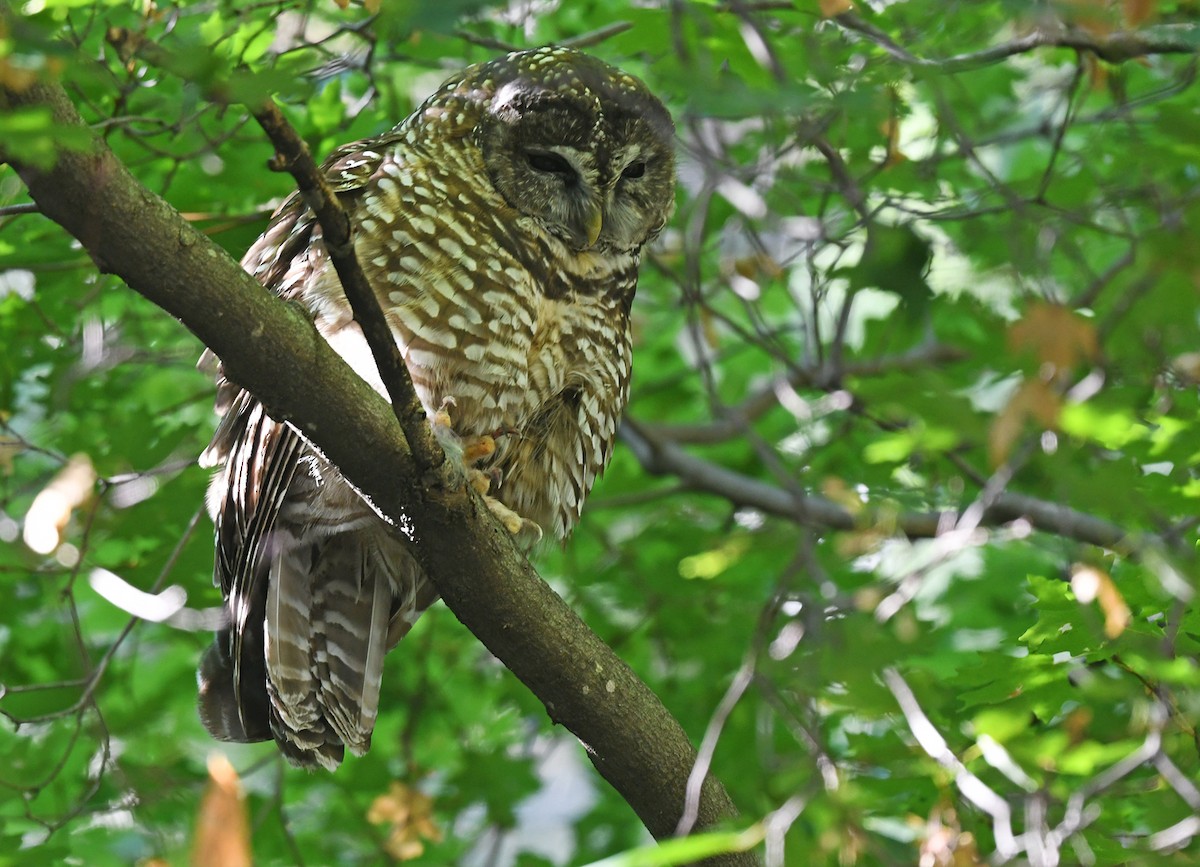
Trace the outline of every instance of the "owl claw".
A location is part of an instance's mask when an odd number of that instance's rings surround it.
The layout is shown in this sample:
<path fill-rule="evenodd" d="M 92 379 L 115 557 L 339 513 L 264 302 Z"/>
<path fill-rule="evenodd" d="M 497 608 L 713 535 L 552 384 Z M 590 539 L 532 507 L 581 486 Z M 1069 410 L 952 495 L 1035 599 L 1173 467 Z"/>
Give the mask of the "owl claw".
<path fill-rule="evenodd" d="M 485 434 L 481 436 L 463 438 L 463 460 L 468 466 L 472 466 L 489 457 L 496 452 L 496 444 L 493 437 Z"/>
<path fill-rule="evenodd" d="M 454 431 L 450 408 L 458 405 L 452 396 L 446 396 L 440 406 L 429 418 L 431 429 L 447 453 L 458 457 L 466 471 L 466 483 L 482 497 L 490 512 L 496 516 L 521 547 L 530 548 L 540 542 L 543 534 L 538 524 L 520 515 L 488 492 L 501 486 L 502 472 L 497 466 L 481 470 L 477 465 L 496 453 L 496 438 L 517 431 L 504 428 L 493 434 L 474 436 L 461 436 Z"/>
<path fill-rule="evenodd" d="M 488 493 L 494 487 L 499 487 L 501 475 L 499 470 L 494 468 L 487 471 L 473 468 L 468 471 L 468 482 L 475 491 L 480 494 L 489 510 L 503 525 L 521 547 L 530 548 L 540 542 L 543 534 L 539 525 L 522 516 Z"/>
<path fill-rule="evenodd" d="M 451 396 L 446 396 L 443 400 L 438 410 L 434 412 L 430 419 L 431 426 L 444 428 L 452 431 L 452 420 L 449 411 L 450 407 L 457 406 L 457 401 Z"/>
<path fill-rule="evenodd" d="M 454 431 L 450 408 L 458 406 L 456 400 L 451 396 L 446 396 L 437 410 L 429 416 L 429 421 L 432 432 L 445 451 L 460 458 L 465 467 L 472 467 L 494 454 L 496 450 L 495 436 L 486 434 L 479 436 L 463 436 Z"/>
<path fill-rule="evenodd" d="M 500 487 L 503 475 L 500 468 L 492 467 L 484 471 L 477 468 L 471 468 L 468 472 L 468 484 L 482 496 L 487 496 L 490 490 Z"/>
<path fill-rule="evenodd" d="M 543 533 L 539 525 L 529 519 L 523 517 L 495 498 L 484 495 L 484 502 L 492 513 L 498 518 L 505 528 L 520 546 L 529 548 L 541 541 Z"/>

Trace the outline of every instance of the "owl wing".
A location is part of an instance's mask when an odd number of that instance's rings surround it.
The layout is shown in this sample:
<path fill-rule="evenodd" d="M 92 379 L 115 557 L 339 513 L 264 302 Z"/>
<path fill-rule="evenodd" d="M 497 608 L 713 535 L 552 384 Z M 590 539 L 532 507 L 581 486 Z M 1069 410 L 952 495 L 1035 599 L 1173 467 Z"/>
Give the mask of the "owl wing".
<path fill-rule="evenodd" d="M 202 369 L 216 369 L 217 387 L 216 411 L 222 416 L 211 442 L 199 459 L 202 466 L 222 468 L 209 488 L 207 505 L 216 527 L 215 585 L 220 586 L 230 618 L 204 657 L 200 669 L 200 715 L 207 729 L 218 739 L 244 742 L 271 738 L 271 699 L 265 687 L 264 633 L 270 571 L 280 543 L 274 526 L 307 448 L 304 440 L 289 424 L 272 419 L 258 399 L 227 378 L 212 352 L 207 349 L 199 361 Z M 326 264 L 319 223 L 298 193 L 293 193 L 274 214 L 265 232 L 247 252 L 241 264 L 269 290 L 288 300 L 303 300 L 306 288 Z M 391 135 L 344 145 L 331 155 L 321 168 L 353 218 L 359 192 L 367 185 L 395 136 Z"/>

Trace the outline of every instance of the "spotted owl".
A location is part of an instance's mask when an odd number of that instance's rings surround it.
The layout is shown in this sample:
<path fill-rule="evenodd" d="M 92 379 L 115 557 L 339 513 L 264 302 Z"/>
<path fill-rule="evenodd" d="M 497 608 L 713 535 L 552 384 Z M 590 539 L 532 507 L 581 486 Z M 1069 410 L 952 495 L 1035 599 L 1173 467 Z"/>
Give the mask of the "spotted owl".
<path fill-rule="evenodd" d="M 667 111 L 641 81 L 583 53 L 554 47 L 516 53 L 468 68 L 452 78 L 391 132 L 338 148 L 322 166 L 352 220 L 355 249 L 431 420 L 448 407 L 456 438 L 495 438 L 476 468 L 491 478 L 494 502 L 561 540 L 571 533 L 588 493 L 610 458 L 631 372 L 630 311 L 641 249 L 661 231 L 674 206 L 673 124 Z M 217 739 L 246 742 L 273 739 L 296 766 L 336 768 L 345 754 L 367 751 L 378 712 L 383 659 L 437 596 L 400 536 L 291 425 L 270 418 L 262 404 L 217 371 L 219 425 L 200 463 L 217 469 L 206 500 L 216 526 L 215 580 L 225 597 L 228 620 L 200 663 L 200 718 Z M 322 242 L 321 229 L 298 195 L 291 196 L 243 259 L 243 266 L 274 293 L 305 306 L 322 336 L 378 392 L 387 395 Z"/>

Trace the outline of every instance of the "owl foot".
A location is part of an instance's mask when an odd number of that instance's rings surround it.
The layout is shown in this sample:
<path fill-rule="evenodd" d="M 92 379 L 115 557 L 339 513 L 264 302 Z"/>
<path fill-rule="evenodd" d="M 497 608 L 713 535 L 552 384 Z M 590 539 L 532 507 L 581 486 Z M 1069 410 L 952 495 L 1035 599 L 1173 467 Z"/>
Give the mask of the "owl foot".
<path fill-rule="evenodd" d="M 458 404 L 452 396 L 445 396 L 438 410 L 429 417 L 430 429 L 447 454 L 459 458 L 466 467 L 471 468 L 497 451 L 494 437 L 490 435 L 472 436 L 460 436 L 453 428 L 450 408 Z"/>
<path fill-rule="evenodd" d="M 528 549 L 539 543 L 543 535 L 539 524 L 523 517 L 488 492 L 501 486 L 502 474 L 498 468 L 480 469 L 477 465 L 494 454 L 496 450 L 496 438 L 515 431 L 502 430 L 493 435 L 461 436 L 454 431 L 449 409 L 457 404 L 452 396 L 446 396 L 438 410 L 430 416 L 430 428 L 447 453 L 459 458 L 467 473 L 467 483 L 482 497 L 490 512 L 496 516 L 521 547 Z"/>
<path fill-rule="evenodd" d="M 543 534 L 538 524 L 522 516 L 496 498 L 489 495 L 489 491 L 500 484 L 501 474 L 497 468 L 486 471 L 471 467 L 468 472 L 468 482 L 482 497 L 490 512 L 500 521 L 521 547 L 528 549 L 540 542 Z"/>

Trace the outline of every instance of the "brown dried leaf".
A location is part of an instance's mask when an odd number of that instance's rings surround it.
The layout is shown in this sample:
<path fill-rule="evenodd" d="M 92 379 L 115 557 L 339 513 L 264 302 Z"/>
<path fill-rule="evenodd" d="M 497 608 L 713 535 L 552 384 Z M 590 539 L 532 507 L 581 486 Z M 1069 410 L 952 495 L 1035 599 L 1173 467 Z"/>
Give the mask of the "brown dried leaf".
<path fill-rule="evenodd" d="M 413 860 L 424 853 L 424 840 L 439 842 L 443 835 L 433 820 L 433 799 L 416 789 L 398 782 L 393 782 L 386 793 L 375 798 L 367 814 L 367 820 L 373 824 L 385 824 L 391 826 L 385 845 L 385 850 L 397 860 Z"/>
<path fill-rule="evenodd" d="M 995 467 L 1007 459 L 1027 420 L 1034 419 L 1045 428 L 1056 428 L 1061 410 L 1061 398 L 1050 384 L 1041 379 L 1027 379 L 1020 386 L 997 416 L 989 432 L 989 458 Z"/>
<path fill-rule="evenodd" d="M 221 753 L 213 753 L 208 760 L 209 783 L 198 810 L 191 861 L 192 867 L 249 867 L 252 863 L 250 833 L 247 812 L 237 772 Z"/>
<path fill-rule="evenodd" d="M 934 807 L 928 819 L 923 822 L 912 816 L 912 823 L 919 827 L 922 834 L 919 863 L 924 867 L 978 867 L 986 862 L 979 856 L 977 844 L 972 832 L 963 830 L 953 807 L 944 801 Z"/>
<path fill-rule="evenodd" d="M 1009 328 L 1008 337 L 1009 347 L 1017 351 L 1028 350 L 1043 363 L 1053 365 L 1056 371 L 1065 373 L 1080 360 L 1094 361 L 1099 355 L 1098 343 L 1094 325 L 1063 305 L 1037 302 L 1030 306 L 1023 317 Z"/>
<path fill-rule="evenodd" d="M 1086 707 L 1078 707 L 1069 713 L 1064 720 L 1063 727 L 1068 734 L 1069 742 L 1072 746 L 1077 745 L 1087 740 L 1089 728 L 1093 718 L 1092 711 Z"/>
<path fill-rule="evenodd" d="M 1131 618 L 1131 613 L 1115 583 L 1107 572 L 1094 566 L 1083 564 L 1075 564 L 1072 571 L 1071 582 L 1072 590 L 1080 603 L 1087 604 L 1096 600 L 1105 618 L 1105 633 L 1108 638 L 1115 639 L 1127 628 Z"/>
<path fill-rule="evenodd" d="M 1187 352 L 1176 356 L 1172 361 L 1170 367 L 1173 373 L 1181 379 L 1183 384 L 1192 385 L 1200 384 L 1200 352 Z"/>
<path fill-rule="evenodd" d="M 850 11 L 854 8 L 853 3 L 848 0 L 818 0 L 820 12 L 823 17 L 830 18 Z"/>
<path fill-rule="evenodd" d="M 1123 0 L 1122 7 L 1124 21 L 1127 27 L 1135 28 L 1155 18 L 1157 14 L 1158 0 Z"/>
<path fill-rule="evenodd" d="M 50 554 L 60 545 L 62 532 L 74 511 L 89 500 L 97 477 L 89 457 L 85 454 L 76 454 L 71 457 L 67 463 L 34 499 L 25 517 L 23 533 L 23 539 L 30 549 L 40 554 Z"/>

